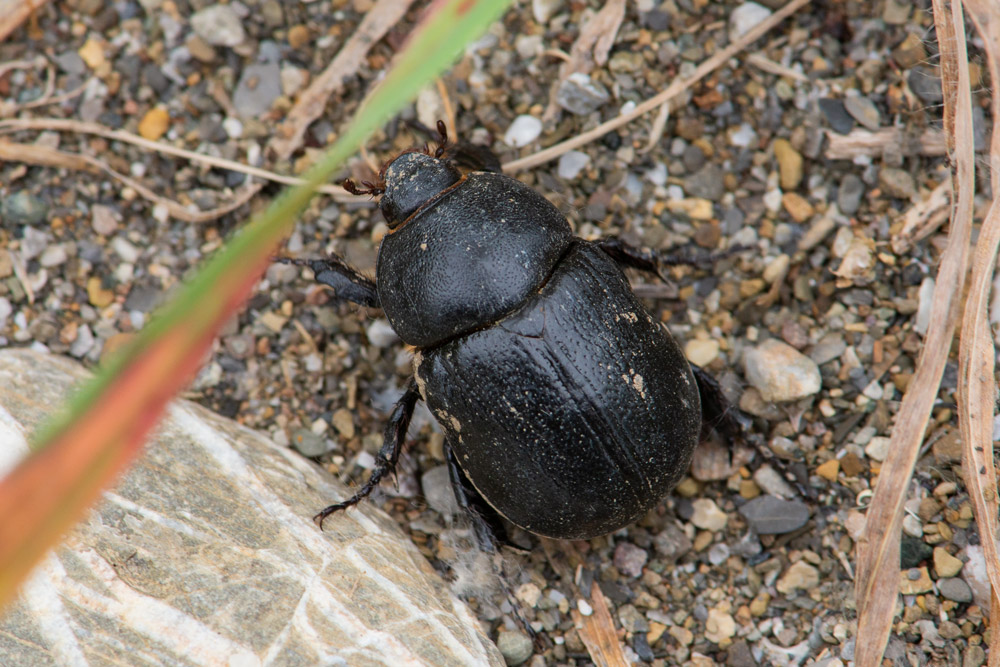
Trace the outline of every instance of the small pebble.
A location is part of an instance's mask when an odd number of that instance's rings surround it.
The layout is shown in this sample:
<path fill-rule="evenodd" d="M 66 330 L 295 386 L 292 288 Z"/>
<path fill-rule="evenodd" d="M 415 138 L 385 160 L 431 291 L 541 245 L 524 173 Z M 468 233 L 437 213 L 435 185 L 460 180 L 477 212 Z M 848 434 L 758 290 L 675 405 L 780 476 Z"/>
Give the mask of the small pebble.
<path fill-rule="evenodd" d="M 534 651 L 534 645 L 530 637 L 520 632 L 512 631 L 501 631 L 497 637 L 496 644 L 508 666 L 512 667 L 523 664 L 531 657 Z"/>
<path fill-rule="evenodd" d="M 754 481 L 765 493 L 784 498 L 791 498 L 795 496 L 795 492 L 789 484 L 778 471 L 769 465 L 764 465 L 754 471 L 753 478 Z M 772 441 L 772 451 L 774 448 L 774 441 Z"/>
<path fill-rule="evenodd" d="M 854 128 L 855 120 L 846 110 L 842 101 L 834 98 L 823 98 L 818 101 L 819 108 L 832 129 L 839 134 L 847 134 Z"/>
<path fill-rule="evenodd" d="M 702 367 L 707 365 L 717 358 L 720 350 L 720 346 L 717 340 L 711 339 L 706 339 L 697 338 L 686 341 L 684 348 L 685 356 L 692 364 Z"/>
<path fill-rule="evenodd" d="M 0 215 L 5 223 L 15 225 L 37 225 L 43 222 L 48 212 L 48 207 L 44 201 L 25 190 L 19 190 L 13 194 L 6 196 L 0 205 Z M 27 260 L 37 255 L 46 247 L 48 241 L 43 232 L 25 229 L 26 241 L 30 241 L 26 236 L 33 231 L 40 242 L 34 244 L 34 248 L 29 249 L 25 248 L 25 243 L 22 243 L 22 257 Z"/>
<path fill-rule="evenodd" d="M 943 95 L 940 76 L 936 71 L 924 66 L 920 66 L 912 68 L 906 81 L 913 92 L 922 102 L 930 104 L 937 104 L 943 102 Z"/>
<path fill-rule="evenodd" d="M 729 19 L 729 35 L 731 42 L 749 31 L 758 24 L 772 15 L 772 11 L 766 7 L 755 2 L 745 2 L 738 7 L 730 12 Z"/>
<path fill-rule="evenodd" d="M 448 465 L 439 465 L 425 472 L 421 478 L 421 486 L 424 497 L 430 507 L 445 517 L 449 519 L 459 513 L 459 508 L 451 482 Z"/>
<path fill-rule="evenodd" d="M 325 438 L 312 432 L 310 429 L 297 429 L 292 434 L 291 439 L 291 443 L 294 449 L 307 458 L 311 458 L 320 456 L 326 453 L 329 449 Z"/>
<path fill-rule="evenodd" d="M 781 186 L 783 190 L 792 190 L 798 187 L 803 177 L 803 157 L 791 144 L 787 139 L 778 138 L 774 141 L 772 146 L 779 170 Z"/>
<path fill-rule="evenodd" d="M 867 457 L 875 461 L 884 461 L 888 454 L 891 441 L 890 437 L 876 436 L 871 439 L 865 447 L 865 453 Z"/>
<path fill-rule="evenodd" d="M 573 150 L 565 153 L 561 156 L 558 162 L 557 174 L 561 179 L 568 180 L 574 180 L 586 166 L 590 163 L 591 159 L 589 155 L 580 151 Z"/>
<path fill-rule="evenodd" d="M 937 581 L 937 587 L 942 597 L 949 600 L 960 603 L 965 603 L 972 602 L 973 598 L 972 590 L 968 584 L 961 578 L 955 577 Z"/>
<path fill-rule="evenodd" d="M 562 82 L 557 89 L 556 100 L 557 104 L 564 109 L 576 115 L 586 115 L 595 111 L 605 104 L 611 98 L 605 87 L 599 83 L 592 80 L 589 75 L 581 72 L 575 72 Z"/>
<path fill-rule="evenodd" d="M 376 347 L 383 349 L 390 347 L 398 343 L 400 339 L 387 320 L 382 318 L 374 320 L 367 328 L 366 332 L 369 342 Z"/>
<path fill-rule="evenodd" d="M 278 63 L 263 63 L 253 64 L 243 68 L 242 74 L 233 95 L 233 105 L 242 118 L 246 119 L 261 115 L 269 110 L 274 102 L 282 94 L 281 83 L 281 69 Z"/>
<path fill-rule="evenodd" d="M 782 576 L 776 583 L 775 587 L 782 594 L 787 595 L 795 591 L 804 590 L 808 591 L 817 588 L 820 583 L 820 577 L 819 572 L 815 567 L 804 561 L 798 561 L 790 566 Z"/>
<path fill-rule="evenodd" d="M 837 202 L 838 207 L 841 212 L 847 215 L 852 215 L 857 212 L 860 206 L 861 200 L 865 192 L 865 186 L 862 180 L 852 173 L 847 173 L 841 181 L 838 189 Z"/>
<path fill-rule="evenodd" d="M 344 440 L 349 440 L 354 437 L 355 433 L 354 416 L 352 412 L 345 408 L 341 408 L 334 412 L 331 418 L 331 423 Z"/>
<path fill-rule="evenodd" d="M 719 644 L 728 640 L 735 635 L 736 629 L 736 624 L 735 620 L 731 614 L 718 608 L 714 608 L 708 611 L 708 617 L 705 624 L 705 638 L 714 643 Z"/>
<path fill-rule="evenodd" d="M 691 519 L 691 523 L 700 529 L 715 532 L 723 530 L 727 524 L 728 520 L 728 515 L 720 509 L 714 501 L 708 498 L 697 498 L 692 503 L 693 513 Z"/>
<path fill-rule="evenodd" d="M 44 250 L 39 258 L 39 264 L 44 267 L 50 268 L 58 266 L 66 262 L 68 257 L 64 244 L 59 243 L 51 245 Z"/>
<path fill-rule="evenodd" d="M 906 170 L 896 168 L 886 167 L 879 172 L 879 185 L 887 195 L 894 198 L 911 200 L 916 196 L 916 185 L 913 176 Z"/>
<path fill-rule="evenodd" d="M 528 145 L 535 141 L 540 135 L 542 130 L 542 123 L 539 119 L 529 115 L 521 115 L 516 117 L 507 130 L 504 136 L 505 143 L 516 148 L 520 148 Z"/>
<path fill-rule="evenodd" d="M 960 573 L 964 565 L 962 561 L 949 553 L 947 550 L 940 546 L 934 548 L 933 555 L 934 569 L 938 579 L 955 577 Z"/>
<path fill-rule="evenodd" d="M 815 362 L 782 341 L 770 339 L 745 352 L 744 361 L 747 381 L 758 390 L 765 401 L 780 402 L 796 400 L 817 394 L 821 387 L 821 375 Z"/>
<path fill-rule="evenodd" d="M 613 559 L 615 567 L 623 574 L 630 577 L 637 578 L 642 574 L 644 566 L 648 558 L 647 551 L 628 542 L 621 542 L 616 546 Z"/>
<path fill-rule="evenodd" d="M 729 558 L 730 550 L 726 544 L 721 542 L 712 545 L 709 549 L 707 555 L 709 562 L 714 566 L 718 566 L 724 563 Z"/>
<path fill-rule="evenodd" d="M 879 110 L 875 104 L 868 98 L 863 96 L 848 96 L 844 101 L 845 110 L 856 120 L 862 125 L 868 129 L 873 131 L 878 130 L 881 125 L 881 115 Z"/>
<path fill-rule="evenodd" d="M 138 128 L 138 133 L 144 138 L 150 140 L 158 140 L 165 134 L 170 124 L 170 117 L 168 112 L 165 108 L 157 106 L 147 111 L 139 123 Z"/>
<path fill-rule="evenodd" d="M 233 47 L 240 45 L 246 38 L 242 20 L 230 4 L 215 4 L 194 13 L 189 20 L 194 31 L 202 40 L 211 45 Z"/>
<path fill-rule="evenodd" d="M 809 507 L 799 501 L 784 500 L 773 495 L 764 495 L 751 500 L 740 507 L 740 513 L 754 529 L 759 534 L 783 534 L 795 531 L 801 528 L 808 522 L 810 516 Z"/>
<path fill-rule="evenodd" d="M 926 50 L 924 46 L 924 42 L 920 35 L 910 32 L 903 41 L 893 49 L 892 54 L 893 58 L 902 69 L 909 69 L 925 61 L 927 57 Z"/>
<path fill-rule="evenodd" d="M 900 592 L 904 595 L 915 595 L 928 592 L 933 590 L 934 584 L 929 575 L 927 567 L 920 567 L 900 572 Z"/>

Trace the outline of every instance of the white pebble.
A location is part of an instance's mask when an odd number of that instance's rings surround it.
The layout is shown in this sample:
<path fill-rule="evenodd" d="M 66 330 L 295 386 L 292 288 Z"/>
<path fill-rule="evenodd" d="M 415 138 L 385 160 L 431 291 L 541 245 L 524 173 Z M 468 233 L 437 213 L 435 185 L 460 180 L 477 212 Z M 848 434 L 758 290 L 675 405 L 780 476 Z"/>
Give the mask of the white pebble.
<path fill-rule="evenodd" d="M 662 186 L 666 184 L 668 175 L 667 166 L 662 162 L 657 162 L 654 166 L 646 171 L 644 175 L 646 179 L 656 186 Z"/>
<path fill-rule="evenodd" d="M 512 122 L 504 136 L 504 142 L 509 145 L 518 148 L 526 146 L 533 142 L 540 136 L 542 129 L 542 121 L 530 115 L 520 115 Z"/>
<path fill-rule="evenodd" d="M 398 336 L 386 319 L 377 319 L 368 326 L 366 331 L 369 342 L 376 347 L 381 348 L 386 348 L 391 346 L 399 341 Z"/>
<path fill-rule="evenodd" d="M 40 265 L 44 267 L 53 267 L 65 263 L 68 257 L 66 250 L 63 244 L 54 244 L 46 248 L 42 253 L 39 259 Z"/>
<path fill-rule="evenodd" d="M 922 335 L 926 333 L 930 323 L 932 302 L 935 284 L 934 278 L 926 277 L 921 284 L 918 293 L 918 309 L 913 327 L 916 332 Z"/>
<path fill-rule="evenodd" d="M 570 180 L 575 179 L 584 168 L 590 163 L 591 159 L 589 155 L 580 151 L 573 150 L 563 154 L 560 158 L 558 164 L 557 173 L 560 178 L 566 180 Z"/>
<path fill-rule="evenodd" d="M 773 13 L 770 9 L 754 2 L 746 2 L 741 5 L 731 12 L 729 19 L 729 34 L 731 41 L 746 33 L 762 21 L 768 18 Z"/>
<path fill-rule="evenodd" d="M 577 602 L 577 607 L 580 612 L 583 616 L 589 616 L 593 614 L 593 609 L 589 603 L 585 600 L 581 598 Z"/>
<path fill-rule="evenodd" d="M 745 148 L 755 144 L 758 139 L 757 135 L 752 126 L 748 123 L 743 123 L 729 133 L 729 141 L 732 146 Z"/>
<path fill-rule="evenodd" d="M 111 243 L 111 247 L 122 260 L 127 262 L 134 263 L 140 258 L 140 252 L 138 248 L 121 236 L 116 236 Z"/>
<path fill-rule="evenodd" d="M 244 127 L 242 121 L 233 117 L 227 117 L 222 122 L 222 126 L 228 137 L 234 139 L 242 137 Z"/>

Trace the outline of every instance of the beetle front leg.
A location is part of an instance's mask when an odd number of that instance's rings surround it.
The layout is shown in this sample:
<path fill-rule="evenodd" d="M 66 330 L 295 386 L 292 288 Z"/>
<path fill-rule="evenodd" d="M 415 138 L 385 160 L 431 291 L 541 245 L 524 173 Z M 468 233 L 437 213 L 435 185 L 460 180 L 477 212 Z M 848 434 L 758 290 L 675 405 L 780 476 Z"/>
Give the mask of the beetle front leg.
<path fill-rule="evenodd" d="M 383 444 L 375 458 L 376 464 L 368 480 L 354 496 L 343 502 L 328 506 L 312 518 L 322 529 L 322 523 L 329 515 L 354 505 L 369 495 L 375 489 L 386 474 L 394 472 L 417 401 L 420 397 L 415 381 L 411 379 L 407 389 L 395 405 L 385 429 Z"/>
<path fill-rule="evenodd" d="M 620 265 L 653 273 L 664 280 L 662 272 L 666 267 L 683 265 L 704 268 L 710 267 L 714 263 L 746 250 L 744 246 L 738 246 L 722 251 L 694 256 L 688 253 L 666 254 L 642 247 L 635 246 L 626 242 L 617 236 L 608 236 L 593 242 Z"/>
<path fill-rule="evenodd" d="M 800 481 L 791 469 L 757 438 L 748 437 L 750 422 L 749 418 L 725 397 L 716 379 L 696 365 L 690 364 L 698 387 L 702 407 L 703 439 L 708 435 L 703 429 L 713 429 L 726 440 L 731 447 L 740 442 L 748 444 L 757 452 L 761 459 L 773 468 L 804 498 L 815 498 L 815 492 Z"/>
<path fill-rule="evenodd" d="M 315 281 L 333 288 L 338 299 L 373 308 L 381 307 L 380 302 L 374 281 L 366 277 L 334 254 L 325 259 L 302 259 L 279 257 L 274 259 L 281 263 L 309 267 L 315 274 Z"/>

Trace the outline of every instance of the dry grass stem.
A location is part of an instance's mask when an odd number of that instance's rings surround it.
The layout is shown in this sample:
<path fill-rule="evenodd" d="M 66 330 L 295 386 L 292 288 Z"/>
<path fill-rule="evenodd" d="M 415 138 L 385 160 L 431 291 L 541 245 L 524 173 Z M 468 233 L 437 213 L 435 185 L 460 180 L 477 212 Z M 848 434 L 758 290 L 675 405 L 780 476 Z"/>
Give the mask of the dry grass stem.
<path fill-rule="evenodd" d="M 343 82 L 357 73 L 371 47 L 375 44 L 401 19 L 412 4 L 412 0 L 379 0 L 370 10 L 344 46 L 321 74 L 315 78 L 306 90 L 302 93 L 269 143 L 269 147 L 278 161 L 288 159 L 297 148 L 301 146 L 303 137 L 310 124 L 322 115 L 331 96 L 343 88 Z"/>
<path fill-rule="evenodd" d="M 964 0 L 964 4 L 977 30 L 983 38 L 993 88 L 992 93 L 993 123 L 989 162 L 993 201 L 983 221 L 973 255 L 970 283 L 963 314 L 962 335 L 959 351 L 959 381 L 958 386 L 959 424 L 963 450 L 963 476 L 972 504 L 992 590 L 991 601 L 991 633 L 989 659 L 991 667 L 1000 666 L 1000 633 L 995 630 L 1000 613 L 1000 552 L 997 545 L 997 518 L 1000 511 L 997 495 L 997 478 L 994 464 L 993 425 L 996 407 L 995 357 L 996 352 L 988 315 L 990 292 L 1000 244 L 1000 6 L 993 0 Z"/>
<path fill-rule="evenodd" d="M 0 0 L 0 43 L 4 40 L 35 12 L 47 4 L 48 0 Z"/>
<path fill-rule="evenodd" d="M 148 140 L 138 135 L 122 130 L 113 130 L 97 123 L 84 122 L 71 119 L 50 118 L 0 119 L 0 134 L 23 130 L 51 130 L 100 136 L 112 140 L 132 144 L 156 152 L 184 159 L 194 163 L 216 168 L 234 171 L 269 181 L 290 185 L 298 185 L 303 183 L 302 179 L 277 173 L 219 157 L 207 155 L 170 145 L 164 142 Z M 353 202 L 357 199 L 338 186 L 326 185 L 318 188 L 319 192 L 329 195 L 342 202 Z"/>
<path fill-rule="evenodd" d="M 686 91 L 801 8 L 809 4 L 810 0 L 793 0 L 735 40 L 726 47 L 702 62 L 689 77 L 677 80 L 658 94 L 642 103 L 630 112 L 619 116 L 577 136 L 520 159 L 509 162 L 503 165 L 505 173 L 511 173 L 531 168 L 550 161 L 569 151 L 583 146 L 624 125 L 671 100 Z"/>
<path fill-rule="evenodd" d="M 568 57 L 560 67 L 559 73 L 550 90 L 549 103 L 542 116 L 543 122 L 552 122 L 560 110 L 556 102 L 557 92 L 561 84 L 573 73 L 589 73 L 595 65 L 602 65 L 607 61 L 608 55 L 624 17 L 625 11 L 625 0 L 610 0 L 582 26 Z"/>
<path fill-rule="evenodd" d="M 931 321 L 908 392 L 904 396 L 894 425 L 888 456 L 882 467 L 862 535 L 857 545 L 856 595 L 858 610 L 858 633 L 855 658 L 858 665 L 876 665 L 880 663 L 892 626 L 899 590 L 900 562 L 900 535 L 904 502 L 932 406 L 936 398 L 957 322 L 964 279 L 968 262 L 971 233 L 975 159 L 973 146 L 970 85 L 968 75 L 966 47 L 961 3 L 953 3 L 949 13 L 942 0 L 934 0 L 933 7 L 941 55 L 946 134 L 956 168 L 952 185 L 955 195 L 950 232 L 938 272 L 932 303 Z"/>
<path fill-rule="evenodd" d="M 809 77 L 797 70 L 785 66 L 770 59 L 758 52 L 747 55 L 746 60 L 748 63 L 765 72 L 802 82 L 809 82 Z"/>
<path fill-rule="evenodd" d="M 577 609 L 573 609 L 571 613 L 576 629 L 592 660 L 597 667 L 626 667 L 630 664 L 624 654 L 606 601 L 596 581 L 591 584 L 590 604 L 594 612 L 586 616 Z"/>

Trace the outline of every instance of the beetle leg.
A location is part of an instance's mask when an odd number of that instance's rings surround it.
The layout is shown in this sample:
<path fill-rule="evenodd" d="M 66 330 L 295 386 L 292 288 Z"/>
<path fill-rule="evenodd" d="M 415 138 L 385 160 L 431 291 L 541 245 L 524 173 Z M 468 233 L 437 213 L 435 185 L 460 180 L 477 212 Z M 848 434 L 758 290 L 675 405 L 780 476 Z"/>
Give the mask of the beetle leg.
<path fill-rule="evenodd" d="M 487 503 L 473 486 L 458 464 L 453 449 L 446 443 L 445 452 L 451 484 L 458 506 L 466 512 L 472 523 L 477 542 L 481 551 L 490 554 L 496 553 L 499 546 L 508 546 L 523 552 L 523 548 L 509 540 L 499 514 Z"/>
<path fill-rule="evenodd" d="M 338 299 L 373 308 L 380 308 L 380 302 L 374 281 L 364 276 L 355 269 L 346 264 L 342 259 L 334 255 L 324 259 L 302 259 L 278 257 L 274 260 L 281 263 L 309 267 L 315 274 L 315 281 L 333 288 Z"/>
<path fill-rule="evenodd" d="M 420 397 L 415 381 L 411 379 L 407 389 L 395 405 L 385 429 L 383 444 L 375 458 L 376 464 L 368 480 L 355 495 L 346 501 L 328 506 L 312 518 L 322 529 L 323 520 L 331 514 L 357 504 L 372 492 L 387 473 L 394 472 L 417 401 Z"/>
<path fill-rule="evenodd" d="M 800 480 L 787 465 L 757 438 L 748 437 L 750 420 L 744 413 L 730 403 L 725 397 L 716 379 L 696 365 L 690 364 L 698 386 L 701 401 L 703 428 L 713 429 L 728 442 L 730 447 L 741 442 L 746 443 L 753 447 L 760 457 L 773 468 L 804 498 L 815 498 L 815 493 Z"/>
<path fill-rule="evenodd" d="M 617 236 L 608 236 L 593 242 L 618 263 L 624 266 L 653 273 L 664 280 L 662 269 L 671 266 L 686 265 L 704 268 L 709 267 L 716 262 L 749 249 L 743 246 L 735 246 L 723 251 L 695 256 L 688 252 L 682 252 L 674 254 L 667 254 L 629 244 Z"/>

